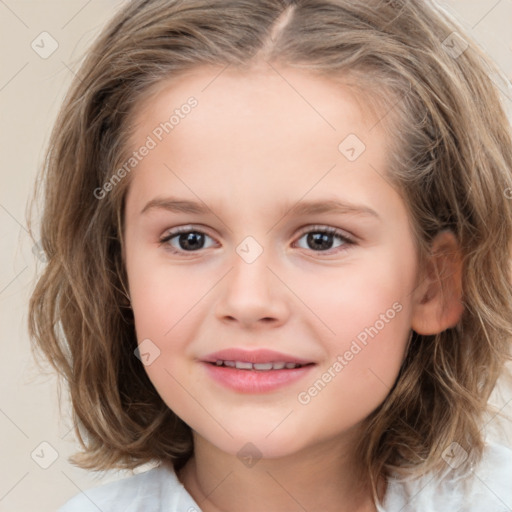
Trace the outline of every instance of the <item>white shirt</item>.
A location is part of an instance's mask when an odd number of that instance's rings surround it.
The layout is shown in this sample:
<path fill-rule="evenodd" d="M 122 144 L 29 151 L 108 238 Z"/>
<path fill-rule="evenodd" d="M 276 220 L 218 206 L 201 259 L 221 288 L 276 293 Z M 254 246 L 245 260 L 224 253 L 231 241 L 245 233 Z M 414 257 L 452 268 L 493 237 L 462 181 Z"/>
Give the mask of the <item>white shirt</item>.
<path fill-rule="evenodd" d="M 436 477 L 431 474 L 425 475 L 419 479 L 406 483 L 390 478 L 382 506 L 378 505 L 378 512 L 512 512 L 512 449 L 497 443 L 487 443 L 481 463 L 465 478 L 450 479 L 451 468 L 447 465 L 447 474 L 443 477 Z M 57 512 L 201 512 L 200 508 L 178 479 L 174 471 L 161 466 L 145 472 L 97 487 L 79 494 L 67 502 Z"/>

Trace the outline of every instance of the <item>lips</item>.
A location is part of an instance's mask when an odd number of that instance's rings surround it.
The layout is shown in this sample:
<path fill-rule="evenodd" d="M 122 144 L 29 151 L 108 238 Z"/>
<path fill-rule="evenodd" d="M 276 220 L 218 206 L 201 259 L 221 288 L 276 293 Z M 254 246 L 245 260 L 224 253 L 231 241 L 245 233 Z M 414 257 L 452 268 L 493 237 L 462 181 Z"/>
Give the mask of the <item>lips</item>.
<path fill-rule="evenodd" d="M 315 363 L 287 354 L 264 349 L 249 351 L 241 349 L 232 348 L 223 350 L 210 354 L 203 359 L 203 362 L 211 363 L 217 366 L 224 366 L 237 369 L 267 371 L 273 370 L 292 369 Z"/>
<path fill-rule="evenodd" d="M 253 394 L 272 392 L 292 384 L 303 378 L 311 372 L 316 363 L 290 355 L 270 350 L 256 350 L 250 351 L 232 348 L 210 354 L 201 361 L 207 375 L 214 381 L 222 386 L 238 393 Z"/>
<path fill-rule="evenodd" d="M 275 362 L 259 363 L 255 363 L 240 361 L 221 360 L 217 360 L 214 364 L 217 366 L 221 366 L 238 369 L 245 370 L 269 371 L 274 370 L 290 369 L 299 368 L 304 365 L 297 364 L 293 362 Z"/>

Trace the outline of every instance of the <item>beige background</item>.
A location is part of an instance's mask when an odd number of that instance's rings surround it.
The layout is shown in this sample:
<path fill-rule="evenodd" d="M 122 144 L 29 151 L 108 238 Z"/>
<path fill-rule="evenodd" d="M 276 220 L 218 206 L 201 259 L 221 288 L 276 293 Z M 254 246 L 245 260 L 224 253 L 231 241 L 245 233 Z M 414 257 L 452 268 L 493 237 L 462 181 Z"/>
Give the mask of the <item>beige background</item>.
<path fill-rule="evenodd" d="M 66 500 L 80 491 L 121 476 L 90 474 L 71 465 L 65 459 L 78 447 L 70 429 L 69 412 L 65 401 L 60 417 L 57 399 L 58 390 L 55 376 L 42 374 L 31 357 L 26 326 L 26 307 L 36 272 L 36 261 L 26 229 L 25 209 L 57 109 L 78 65 L 82 53 L 117 7 L 124 2 L 88 0 L 0 0 L 0 45 L 2 58 L 0 72 L 1 140 L 0 235 L 0 316 L 2 357 L 0 361 L 0 453 L 1 467 L 0 490 L 0 511 L 26 512 L 30 511 L 47 512 L 54 511 Z M 512 35 L 510 31 L 512 0 L 451 0 L 442 4 L 458 18 L 471 35 L 494 59 L 510 80 L 512 76 Z M 44 59 L 32 49 L 31 44 L 43 32 L 47 32 L 59 43 L 56 52 Z M 512 387 L 503 386 L 501 392 L 494 395 L 493 400 L 502 411 L 512 415 Z M 503 88 L 507 111 L 512 112 L 512 88 Z M 508 443 L 512 445 L 511 425 L 501 436 L 508 435 Z M 490 420 L 490 434 L 495 435 L 496 420 Z M 51 47 L 47 39 L 46 49 Z"/>

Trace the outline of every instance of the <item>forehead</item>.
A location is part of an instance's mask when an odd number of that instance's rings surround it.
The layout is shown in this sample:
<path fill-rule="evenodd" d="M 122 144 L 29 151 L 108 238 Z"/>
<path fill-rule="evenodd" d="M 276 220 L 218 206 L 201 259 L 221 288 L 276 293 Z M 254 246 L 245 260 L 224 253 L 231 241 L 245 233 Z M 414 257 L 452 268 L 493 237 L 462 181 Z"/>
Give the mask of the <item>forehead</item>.
<path fill-rule="evenodd" d="M 299 127 L 304 123 L 320 131 L 319 135 L 334 135 L 340 137 L 348 126 L 361 133 L 372 128 L 384 118 L 375 105 L 375 97 L 354 86 L 354 76 L 349 79 L 352 86 L 348 87 L 349 77 L 332 75 L 327 78 L 314 73 L 288 67 L 283 68 L 273 64 L 263 63 L 247 70 L 243 70 L 228 66 L 201 66 L 179 73 L 174 77 L 159 81 L 151 86 L 139 101 L 131 116 L 133 134 L 141 136 L 151 130 L 151 123 L 168 120 L 174 109 L 178 109 L 192 96 L 198 100 L 200 108 L 194 110 L 194 117 L 187 124 L 195 123 L 202 125 L 211 121 L 213 116 L 217 132 L 228 124 L 232 126 L 258 127 L 263 124 L 266 132 L 275 132 L 286 125 Z"/>
<path fill-rule="evenodd" d="M 267 65 L 248 71 L 215 67 L 196 68 L 169 80 L 160 82 L 138 106 L 132 127 L 131 144 L 135 150 L 151 137 L 155 145 L 133 171 L 133 181 L 140 199 L 178 187 L 192 195 L 211 197 L 214 192 L 219 198 L 237 189 L 240 202 L 253 196 L 288 195 L 291 200 L 308 192 L 331 191 L 350 182 L 353 189 L 365 187 L 369 190 L 378 186 L 376 173 L 385 174 L 389 144 L 376 115 L 366 108 L 363 100 L 338 81 L 326 79 L 298 70 Z M 196 106 L 185 108 L 191 97 Z"/>

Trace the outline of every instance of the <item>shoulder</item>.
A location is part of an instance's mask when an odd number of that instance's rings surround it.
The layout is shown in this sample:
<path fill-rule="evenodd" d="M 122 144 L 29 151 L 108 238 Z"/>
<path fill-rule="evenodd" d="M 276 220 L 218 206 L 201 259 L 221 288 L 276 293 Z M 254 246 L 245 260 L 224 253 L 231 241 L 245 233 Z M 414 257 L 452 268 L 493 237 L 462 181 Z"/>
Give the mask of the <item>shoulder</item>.
<path fill-rule="evenodd" d="M 187 512 L 200 512 L 199 508 L 178 479 L 175 472 L 162 466 L 161 466 L 82 492 L 65 503 L 57 512 Z"/>
<path fill-rule="evenodd" d="M 480 463 L 463 476 L 455 478 L 451 476 L 451 468 L 447 465 L 447 472 L 443 475 L 424 474 L 421 478 L 407 482 L 390 479 L 388 483 L 388 489 L 383 503 L 378 512 L 429 512 L 433 510 L 437 512 L 447 511 L 470 512 L 510 512 L 512 508 L 512 448 L 492 442 L 488 442 Z"/>

